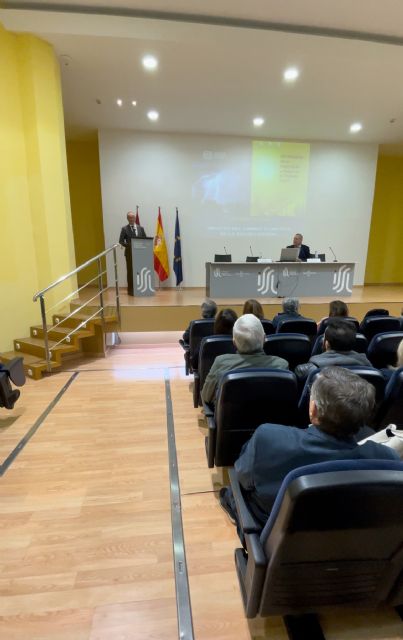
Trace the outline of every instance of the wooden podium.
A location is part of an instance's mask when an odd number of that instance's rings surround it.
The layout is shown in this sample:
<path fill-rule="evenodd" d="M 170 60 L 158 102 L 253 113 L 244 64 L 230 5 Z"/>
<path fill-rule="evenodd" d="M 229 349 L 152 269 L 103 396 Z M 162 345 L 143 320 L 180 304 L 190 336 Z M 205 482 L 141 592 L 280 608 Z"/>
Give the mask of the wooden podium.
<path fill-rule="evenodd" d="M 155 292 L 154 271 L 153 238 L 131 238 L 131 256 L 133 280 L 133 290 L 134 296 L 144 297 L 149 296 L 154 296 Z"/>

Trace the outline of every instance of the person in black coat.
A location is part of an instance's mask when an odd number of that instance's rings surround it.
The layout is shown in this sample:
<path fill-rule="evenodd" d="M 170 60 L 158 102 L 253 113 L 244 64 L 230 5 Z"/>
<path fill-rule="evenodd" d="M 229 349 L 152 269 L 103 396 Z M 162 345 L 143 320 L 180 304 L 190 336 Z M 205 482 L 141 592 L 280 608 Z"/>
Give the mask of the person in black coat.
<path fill-rule="evenodd" d="M 131 253 L 131 238 L 146 238 L 146 234 L 143 227 L 135 223 L 135 214 L 130 211 L 127 214 L 128 224 L 122 227 L 119 238 L 119 242 L 125 249 L 125 254 L 127 270 L 127 274 L 128 294 L 132 296 L 134 295 L 133 288 L 132 258 Z"/>
<path fill-rule="evenodd" d="M 311 257 L 310 248 L 306 245 L 302 244 L 303 238 L 302 234 L 296 233 L 294 236 L 292 245 L 288 245 L 287 248 L 299 248 L 299 253 L 298 258 L 302 261 L 307 261 L 307 259 Z"/>

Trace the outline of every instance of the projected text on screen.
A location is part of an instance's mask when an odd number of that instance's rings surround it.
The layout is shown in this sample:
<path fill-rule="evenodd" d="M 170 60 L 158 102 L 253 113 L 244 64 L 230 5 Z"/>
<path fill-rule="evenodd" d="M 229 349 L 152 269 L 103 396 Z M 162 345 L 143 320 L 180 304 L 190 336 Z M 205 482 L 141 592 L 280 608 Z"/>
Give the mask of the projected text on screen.
<path fill-rule="evenodd" d="M 305 214 L 308 184 L 310 145 L 305 143 L 261 141 L 252 141 L 251 191 L 251 216 L 294 216 L 298 217 Z"/>

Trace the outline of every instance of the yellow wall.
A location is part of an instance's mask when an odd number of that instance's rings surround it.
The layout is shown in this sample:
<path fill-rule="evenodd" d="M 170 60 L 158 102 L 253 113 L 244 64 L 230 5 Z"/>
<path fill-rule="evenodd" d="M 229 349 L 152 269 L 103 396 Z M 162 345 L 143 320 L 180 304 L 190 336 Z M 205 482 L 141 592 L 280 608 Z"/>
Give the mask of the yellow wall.
<path fill-rule="evenodd" d="M 0 165 L 0 293 L 2 304 L 0 335 L 0 352 L 12 349 L 12 339 L 29 335 L 29 326 L 39 321 L 39 307 L 32 302 L 32 295 L 75 267 L 74 252 L 67 174 L 62 100 L 58 62 L 50 45 L 35 37 L 7 32 L 0 24 L 0 138 L 1 142 Z M 73 282 L 65 286 L 55 295 L 49 295 L 49 306 L 77 285 Z"/>
<path fill-rule="evenodd" d="M 97 139 L 82 141 L 67 141 L 67 157 L 74 241 L 76 262 L 77 266 L 82 264 L 105 249 L 101 194 L 98 143 Z M 90 275 L 95 275 L 95 268 L 78 274 L 79 283 L 84 283 Z"/>
<path fill-rule="evenodd" d="M 378 160 L 374 198 L 365 279 L 365 284 L 403 283 L 403 263 L 402 258 L 403 236 L 403 157 L 385 156 L 379 156 Z"/>

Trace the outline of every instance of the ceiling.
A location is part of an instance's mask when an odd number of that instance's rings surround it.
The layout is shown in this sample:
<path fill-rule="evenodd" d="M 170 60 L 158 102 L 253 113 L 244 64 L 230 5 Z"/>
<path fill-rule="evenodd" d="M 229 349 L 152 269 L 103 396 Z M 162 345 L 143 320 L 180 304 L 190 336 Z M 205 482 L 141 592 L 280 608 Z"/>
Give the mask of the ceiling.
<path fill-rule="evenodd" d="M 85 7 L 78 0 L 69 3 L 55 2 L 3 2 L 0 19 L 9 30 L 33 32 L 51 43 L 62 62 L 61 66 L 66 127 L 69 137 L 76 137 L 101 128 L 116 128 L 153 131 L 250 136 L 270 138 L 370 142 L 387 144 L 389 150 L 403 141 L 403 4 L 402 0 L 312 0 L 251 0 L 247 3 L 239 0 L 170 1 L 162 0 L 120 0 L 113 5 L 103 0 L 87 0 Z M 159 69 L 153 73 L 144 72 L 140 57 L 151 52 L 159 58 Z M 291 86 L 283 82 L 282 72 L 290 64 L 300 68 L 300 78 Z M 145 115 L 151 107 L 160 112 L 159 122 L 151 123 Z M 363 122 L 363 130 L 354 136 L 348 132 L 350 124 L 356 121 Z M 257 115 L 265 117 L 265 124 L 256 131 L 251 119 Z M 123 107 L 116 106 L 117 97 L 123 100 Z M 131 106 L 131 100 L 137 100 L 137 107 Z"/>

